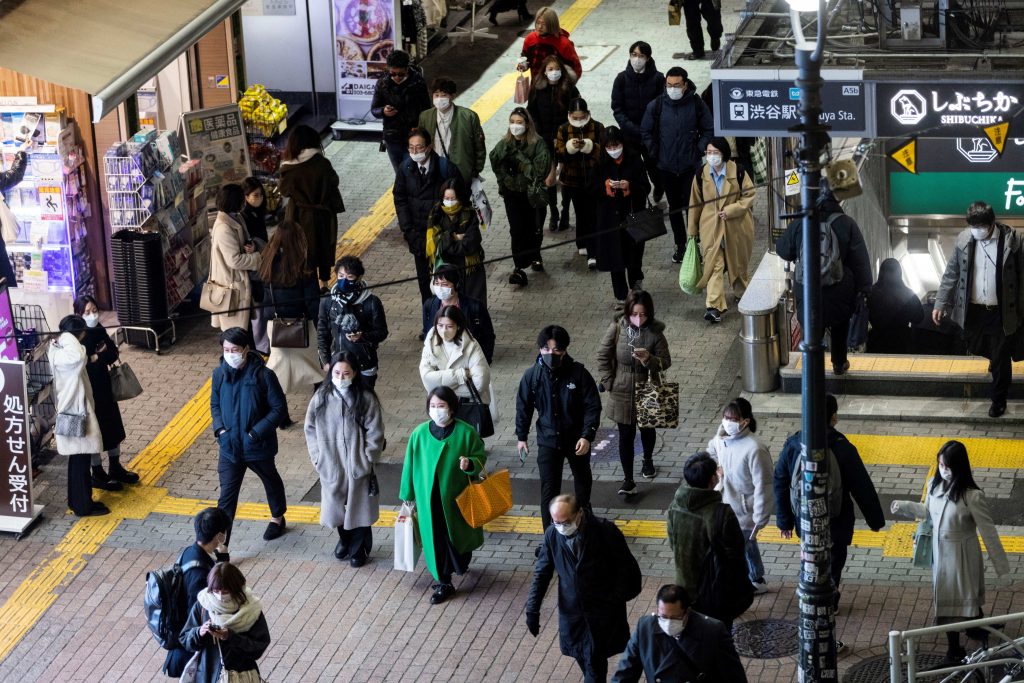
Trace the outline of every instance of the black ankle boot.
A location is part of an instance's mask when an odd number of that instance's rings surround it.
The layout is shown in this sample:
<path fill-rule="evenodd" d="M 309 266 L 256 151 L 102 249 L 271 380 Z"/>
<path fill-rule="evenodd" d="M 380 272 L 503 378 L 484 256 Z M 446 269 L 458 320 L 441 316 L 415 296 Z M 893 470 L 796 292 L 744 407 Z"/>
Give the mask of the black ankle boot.
<path fill-rule="evenodd" d="M 108 491 L 121 491 L 123 488 L 122 484 L 116 481 L 112 480 L 110 476 L 103 470 L 102 466 L 92 466 L 91 483 L 92 488 Z"/>

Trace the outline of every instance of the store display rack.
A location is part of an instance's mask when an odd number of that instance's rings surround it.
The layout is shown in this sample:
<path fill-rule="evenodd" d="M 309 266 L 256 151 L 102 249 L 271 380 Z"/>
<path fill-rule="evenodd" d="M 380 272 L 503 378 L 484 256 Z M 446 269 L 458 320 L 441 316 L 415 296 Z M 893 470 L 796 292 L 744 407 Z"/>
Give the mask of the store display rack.
<path fill-rule="evenodd" d="M 51 441 L 56 420 L 56 411 L 53 392 L 53 379 L 48 359 L 47 352 L 52 336 L 42 307 L 35 305 L 12 305 L 12 311 L 17 334 L 16 338 L 20 359 L 25 362 L 30 425 L 30 451 L 34 459 Z"/>

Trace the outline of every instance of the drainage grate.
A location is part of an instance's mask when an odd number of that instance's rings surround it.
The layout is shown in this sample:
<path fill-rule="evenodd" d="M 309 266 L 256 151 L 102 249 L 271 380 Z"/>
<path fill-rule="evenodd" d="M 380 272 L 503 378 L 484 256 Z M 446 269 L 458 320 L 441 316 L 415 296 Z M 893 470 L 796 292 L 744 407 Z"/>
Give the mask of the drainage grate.
<path fill-rule="evenodd" d="M 891 683 L 889 672 L 889 655 L 882 655 L 870 658 L 857 663 L 849 669 L 843 678 L 843 683 Z M 918 672 L 935 667 L 943 661 L 945 657 L 943 653 L 918 653 L 916 659 Z"/>
<path fill-rule="evenodd" d="M 798 652 L 798 641 L 797 624 L 794 620 L 772 619 L 758 619 L 735 624 L 733 628 L 733 636 L 738 653 L 745 657 L 759 659 L 771 659 L 789 656 L 795 656 Z"/>

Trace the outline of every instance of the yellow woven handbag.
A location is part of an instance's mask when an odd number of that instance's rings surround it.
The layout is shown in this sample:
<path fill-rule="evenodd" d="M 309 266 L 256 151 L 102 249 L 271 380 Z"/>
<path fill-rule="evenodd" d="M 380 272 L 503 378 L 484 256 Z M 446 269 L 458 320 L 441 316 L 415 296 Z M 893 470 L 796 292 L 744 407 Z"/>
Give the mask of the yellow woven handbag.
<path fill-rule="evenodd" d="M 456 502 L 466 522 L 473 528 L 481 528 L 487 523 L 501 516 L 510 510 L 512 506 L 512 495 L 509 470 L 503 469 L 489 475 L 484 471 L 481 476 L 481 480 L 477 482 L 470 479 L 469 485 L 456 497 Z"/>

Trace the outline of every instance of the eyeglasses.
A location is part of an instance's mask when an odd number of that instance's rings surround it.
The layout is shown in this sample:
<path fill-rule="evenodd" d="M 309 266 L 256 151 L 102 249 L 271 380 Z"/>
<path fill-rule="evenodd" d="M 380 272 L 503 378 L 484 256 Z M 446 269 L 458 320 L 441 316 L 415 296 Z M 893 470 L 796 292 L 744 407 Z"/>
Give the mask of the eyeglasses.
<path fill-rule="evenodd" d="M 389 71 L 390 78 L 401 80 L 407 77 L 409 71 Z"/>
<path fill-rule="evenodd" d="M 427 146 L 421 145 L 411 145 L 407 148 L 409 152 L 417 153 L 426 151 Z"/>
<path fill-rule="evenodd" d="M 630 57 L 642 57 L 646 58 L 646 55 L 640 52 L 636 51 L 630 53 Z"/>

